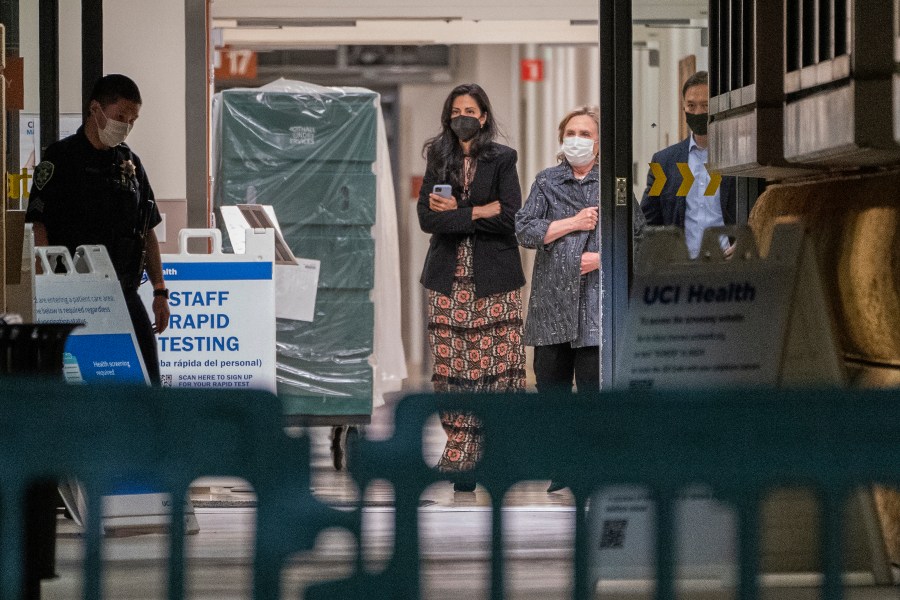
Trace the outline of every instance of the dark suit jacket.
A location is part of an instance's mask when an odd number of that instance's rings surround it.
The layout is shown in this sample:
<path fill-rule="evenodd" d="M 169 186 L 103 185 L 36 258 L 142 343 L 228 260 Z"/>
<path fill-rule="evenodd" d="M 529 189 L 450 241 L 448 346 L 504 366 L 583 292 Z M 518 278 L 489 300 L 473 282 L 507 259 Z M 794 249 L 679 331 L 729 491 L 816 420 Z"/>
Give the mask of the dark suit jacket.
<path fill-rule="evenodd" d="M 461 201 L 462 189 L 453 187 L 453 196 L 457 199 L 458 209 L 450 211 L 436 212 L 429 209 L 429 196 L 435 184 L 447 184 L 449 181 L 438 181 L 437 165 L 428 164 L 418 199 L 417 209 L 420 225 L 423 231 L 432 235 L 420 281 L 425 288 L 450 296 L 456 265 L 457 243 L 466 236 L 473 236 L 473 265 L 476 296 L 482 297 L 519 288 L 525 283 L 515 232 L 515 215 L 521 206 L 521 191 L 516 167 L 517 155 L 515 150 L 499 144 L 493 144 L 496 154 L 490 160 L 478 159 L 475 175 L 471 185 L 468 202 Z M 493 218 L 472 220 L 472 206 L 486 204 L 499 199 L 501 206 L 501 213 Z"/>
<path fill-rule="evenodd" d="M 640 203 L 649 226 L 675 225 L 684 229 L 686 205 L 686 196 L 675 196 L 682 182 L 682 177 L 676 163 L 688 163 L 689 137 L 681 142 L 659 151 L 653 155 L 652 161 L 660 164 L 667 179 L 659 196 L 655 197 L 648 196 L 655 179 L 652 170 L 648 171 L 647 185 Z M 722 177 L 719 193 L 724 225 L 735 224 L 736 210 L 735 177 Z"/>

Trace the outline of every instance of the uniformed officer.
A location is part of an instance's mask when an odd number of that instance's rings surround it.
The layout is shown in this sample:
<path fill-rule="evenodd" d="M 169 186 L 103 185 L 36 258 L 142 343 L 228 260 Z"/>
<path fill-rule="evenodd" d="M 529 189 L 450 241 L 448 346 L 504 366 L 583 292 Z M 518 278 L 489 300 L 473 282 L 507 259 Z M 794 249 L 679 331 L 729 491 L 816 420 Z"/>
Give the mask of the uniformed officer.
<path fill-rule="evenodd" d="M 153 229 L 161 219 L 148 178 L 140 160 L 124 142 L 139 114 L 142 102 L 138 86 L 129 78 L 118 73 L 101 77 L 93 87 L 83 124 L 75 134 L 49 146 L 35 170 L 26 219 L 33 224 L 36 245 L 65 245 L 73 255 L 78 245 L 105 245 L 115 268 L 151 382 L 159 384 L 159 364 L 154 333 L 165 331 L 169 321 L 168 293 L 163 277 L 158 240 Z M 137 291 L 145 268 L 154 291 L 152 307 L 155 321 L 151 322 Z"/>

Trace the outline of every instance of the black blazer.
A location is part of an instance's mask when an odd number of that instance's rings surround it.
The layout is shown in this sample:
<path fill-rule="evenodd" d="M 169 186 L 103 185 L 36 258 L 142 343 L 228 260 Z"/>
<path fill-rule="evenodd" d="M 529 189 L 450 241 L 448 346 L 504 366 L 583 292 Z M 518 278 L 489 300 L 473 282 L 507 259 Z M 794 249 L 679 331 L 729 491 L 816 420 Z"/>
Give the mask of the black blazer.
<path fill-rule="evenodd" d="M 478 298 L 519 288 L 525 283 L 517 241 L 515 237 L 515 215 L 522 203 L 520 186 L 516 167 L 517 152 L 509 147 L 494 143 L 492 147 L 496 154 L 490 159 L 478 158 L 475 176 L 471 184 L 468 202 L 461 201 L 462 189 L 454 185 L 453 196 L 457 199 L 458 209 L 436 213 L 429 208 L 429 196 L 435 184 L 448 184 L 448 181 L 438 181 L 438 169 L 436 165 L 428 164 L 419 195 L 417 209 L 420 226 L 423 231 L 432 235 L 420 281 L 425 288 L 450 296 L 456 267 L 457 244 L 466 236 L 473 236 L 473 262 L 475 293 Z M 487 204 L 495 200 L 500 200 L 501 210 L 498 216 L 472 221 L 472 206 Z"/>
<path fill-rule="evenodd" d="M 652 161 L 660 164 L 666 176 L 666 181 L 659 197 L 649 197 L 649 192 L 655 180 L 652 170 L 648 171 L 647 184 L 641 202 L 641 207 L 645 215 L 647 224 L 652 226 L 674 225 L 684 229 L 686 206 L 686 196 L 675 196 L 682 182 L 682 177 L 676 163 L 688 163 L 690 136 L 684 140 L 657 152 L 653 155 Z M 719 195 L 724 225 L 732 225 L 736 221 L 736 193 L 735 178 L 723 176 L 719 188 Z"/>

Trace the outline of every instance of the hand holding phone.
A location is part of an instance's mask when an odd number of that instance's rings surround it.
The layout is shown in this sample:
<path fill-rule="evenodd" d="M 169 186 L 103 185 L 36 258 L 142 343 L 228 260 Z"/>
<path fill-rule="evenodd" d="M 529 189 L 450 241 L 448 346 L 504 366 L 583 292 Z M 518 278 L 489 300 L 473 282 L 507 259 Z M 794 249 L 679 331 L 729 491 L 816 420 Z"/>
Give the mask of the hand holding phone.
<path fill-rule="evenodd" d="M 452 189 L 451 185 L 445 184 L 438 184 L 433 186 L 433 193 L 447 199 L 452 198 Z"/>
<path fill-rule="evenodd" d="M 429 206 L 432 211 L 439 212 L 454 210 L 458 207 L 455 199 L 452 194 L 452 186 L 447 184 L 439 184 L 434 186 L 429 199 Z"/>

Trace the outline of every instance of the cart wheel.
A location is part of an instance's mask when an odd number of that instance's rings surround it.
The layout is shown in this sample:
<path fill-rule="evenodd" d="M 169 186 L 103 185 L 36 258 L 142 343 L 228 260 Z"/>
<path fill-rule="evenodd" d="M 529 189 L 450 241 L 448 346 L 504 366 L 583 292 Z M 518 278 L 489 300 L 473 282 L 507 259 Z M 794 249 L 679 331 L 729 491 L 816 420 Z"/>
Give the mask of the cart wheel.
<path fill-rule="evenodd" d="M 344 443 L 346 428 L 343 426 L 333 426 L 331 434 L 331 451 L 334 469 L 340 472 L 345 466 L 345 441 Z"/>
<path fill-rule="evenodd" d="M 359 440 L 360 434 L 358 427 L 351 425 L 346 427 L 344 447 L 345 459 L 345 467 L 350 464 L 358 449 L 358 445 L 357 444 Z"/>

